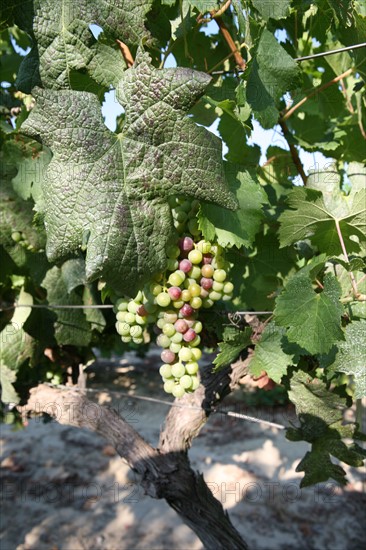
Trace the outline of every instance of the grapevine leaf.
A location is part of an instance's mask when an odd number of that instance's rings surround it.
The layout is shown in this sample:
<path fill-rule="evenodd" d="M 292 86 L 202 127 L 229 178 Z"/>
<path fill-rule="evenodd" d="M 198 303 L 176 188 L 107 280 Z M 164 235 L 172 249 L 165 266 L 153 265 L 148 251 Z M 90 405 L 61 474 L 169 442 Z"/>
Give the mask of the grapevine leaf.
<path fill-rule="evenodd" d="M 62 264 L 62 273 L 63 277 L 66 287 L 68 294 L 77 287 L 85 284 L 86 280 L 85 271 L 85 263 L 83 258 L 68 260 Z"/>
<path fill-rule="evenodd" d="M 183 0 L 186 1 L 190 5 L 195 8 L 201 13 L 205 13 L 218 8 L 219 6 L 219 0 Z"/>
<path fill-rule="evenodd" d="M 239 209 L 233 212 L 229 212 L 221 207 L 207 204 L 202 204 L 199 215 L 199 225 L 204 237 L 210 240 L 214 239 L 216 234 L 217 242 L 224 247 L 238 246 L 236 247 L 246 246 L 250 247 L 253 243 L 256 234 L 259 228 L 263 216 L 262 205 L 266 200 L 266 195 L 259 183 L 246 171 L 237 171 L 233 172 L 231 165 L 226 165 L 227 179 L 232 190 L 236 195 L 239 205 Z"/>
<path fill-rule="evenodd" d="M 276 124 L 279 116 L 279 112 L 277 108 L 277 104 L 284 93 L 294 88 L 297 84 L 299 76 L 299 69 L 297 64 L 269 31 L 264 30 L 259 41 L 257 53 L 251 64 L 246 89 L 246 98 L 253 110 L 256 117 L 264 128 L 270 128 Z"/>
<path fill-rule="evenodd" d="M 92 329 L 96 330 L 102 333 L 106 325 L 106 321 L 100 309 L 95 308 L 88 308 L 84 310 L 85 312 L 85 316 L 87 320 L 90 324 Z M 95 293 L 90 285 L 85 285 L 83 293 L 83 303 L 86 305 L 97 305 L 98 303 Z"/>
<path fill-rule="evenodd" d="M 287 334 L 288 340 L 297 344 L 307 350 L 310 354 L 327 353 L 336 342 L 343 339 L 343 333 L 341 327 L 341 317 L 343 309 L 339 300 L 341 293 L 340 285 L 337 280 L 331 273 L 327 273 L 324 278 L 324 289 L 321 293 L 317 293 L 313 290 L 311 280 L 309 276 L 300 271 L 291 278 L 277 300 L 274 314 L 276 323 L 288 329 Z"/>
<path fill-rule="evenodd" d="M 338 352 L 334 363 L 331 367 L 331 370 L 341 372 L 354 377 L 355 389 L 355 398 L 360 399 L 366 396 L 366 363 L 365 359 L 366 341 L 366 321 L 354 321 L 347 326 L 345 332 L 345 341 L 338 343 Z"/>
<path fill-rule="evenodd" d="M 259 377 L 264 370 L 269 377 L 277 383 L 281 383 L 281 378 L 286 374 L 288 367 L 293 363 L 293 359 L 289 354 L 285 353 L 281 344 L 286 331 L 283 327 L 278 327 L 271 321 L 266 327 L 261 336 L 260 340 L 256 344 L 254 353 L 249 365 L 249 370 L 252 375 Z"/>
<path fill-rule="evenodd" d="M 292 0 L 278 0 L 275 2 L 268 2 L 268 0 L 252 0 L 253 5 L 259 12 L 265 21 L 268 21 L 268 19 L 280 19 L 286 17 L 289 8 Z"/>
<path fill-rule="evenodd" d="M 20 307 L 15 309 L 14 315 L 11 320 L 0 333 L 0 376 L 2 387 L 2 402 L 13 402 L 18 403 L 19 399 L 12 384 L 16 379 L 16 373 L 24 362 L 32 356 L 33 350 L 33 340 L 25 331 L 23 327 L 25 322 L 31 313 L 31 307 Z M 33 302 L 32 296 L 21 289 L 18 299 L 18 304 L 24 306 L 30 306 Z"/>
<path fill-rule="evenodd" d="M 362 189 L 339 201 L 338 206 L 334 206 L 334 196 L 332 192 L 328 200 L 323 196 L 322 192 L 314 189 L 296 188 L 288 196 L 288 204 L 290 208 L 279 217 L 281 225 L 279 233 L 281 246 L 286 246 L 297 241 L 309 238 L 318 249 L 332 255 L 341 254 L 342 250 L 337 232 L 336 220 L 339 224 L 347 252 L 359 252 L 360 246 L 354 237 L 358 238 L 361 244 L 366 242 L 366 189 Z M 330 208 L 325 205 L 327 201 Z"/>
<path fill-rule="evenodd" d="M 295 405 L 300 424 L 300 428 L 289 428 L 285 436 L 292 441 L 304 440 L 312 444 L 311 450 L 298 465 L 296 471 L 304 471 L 305 475 L 301 483 L 302 488 L 332 478 L 342 484 L 346 484 L 345 473 L 343 469 L 331 461 L 331 455 L 348 464 L 361 467 L 366 453 L 358 444 L 346 445 L 341 439 L 346 438 L 362 438 L 363 434 L 359 433 L 355 424 L 349 423 L 344 425 L 343 418 L 343 411 L 346 407 L 346 399 L 330 391 L 323 382 L 313 379 L 303 372 L 299 371 L 293 374 L 290 383 L 289 397 Z"/>
<path fill-rule="evenodd" d="M 213 363 L 215 367 L 213 372 L 217 372 L 237 359 L 240 354 L 247 346 L 251 344 L 250 335 L 251 337 L 251 328 L 247 327 L 242 331 L 234 330 L 224 331 L 224 341 L 219 344 L 219 350 L 220 350 Z"/>
<path fill-rule="evenodd" d="M 83 72 L 88 71 L 97 82 L 107 84 L 109 74 L 112 78 L 108 85 L 114 82 L 113 71 L 118 74 L 125 65 L 121 54 L 109 47 L 98 45 L 89 29 L 90 23 L 98 24 L 113 40 L 118 39 L 130 45 L 139 45 L 141 38 L 148 34 L 144 26 L 144 19 L 152 4 L 152 0 L 80 0 L 73 2 L 66 0 L 32 0 L 24 15 L 23 2 L 17 8 L 16 23 L 34 38 L 34 46 L 21 65 L 18 77 L 18 87 L 27 93 L 35 86 L 57 89 L 67 88 L 90 89 L 93 85 Z"/>
<path fill-rule="evenodd" d="M 87 346 L 90 342 L 91 337 L 90 326 L 82 309 L 71 308 L 57 309 L 53 310 L 55 319 L 54 326 L 56 342 L 60 345 L 64 345 Z M 74 290 L 68 292 L 69 273 L 70 267 L 65 270 L 63 265 L 61 269 L 55 266 L 48 271 L 41 285 L 47 290 L 47 299 L 49 304 L 68 306 L 83 305 L 80 295 Z M 71 260 L 68 262 L 78 262 L 78 260 Z"/>
<path fill-rule="evenodd" d="M 164 270 L 166 260 L 165 247 L 173 231 L 168 199 L 170 195 L 183 194 L 231 208 L 236 208 L 236 201 L 226 184 L 222 165 L 220 140 L 205 129 L 197 126 L 183 115 L 202 93 L 210 79 L 207 75 L 186 69 L 155 70 L 144 55 L 138 65 L 127 71 L 117 90 L 117 97 L 126 110 L 125 123 L 121 134 L 112 133 L 104 126 L 98 100 L 92 94 L 65 90 L 60 92 L 38 90 L 36 106 L 22 128 L 31 135 L 39 135 L 52 151 L 53 155 L 44 179 L 45 220 L 48 236 L 46 253 L 52 262 L 79 250 L 82 244 L 86 249 L 86 274 L 89 281 L 102 277 L 115 288 L 131 294 L 155 272 Z"/>

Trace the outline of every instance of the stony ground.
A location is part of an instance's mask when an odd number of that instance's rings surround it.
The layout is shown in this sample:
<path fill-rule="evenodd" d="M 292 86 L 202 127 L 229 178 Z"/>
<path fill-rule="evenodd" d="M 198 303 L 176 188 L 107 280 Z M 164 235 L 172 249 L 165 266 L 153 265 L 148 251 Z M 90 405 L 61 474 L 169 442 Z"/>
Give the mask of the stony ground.
<path fill-rule="evenodd" d="M 197 550 L 202 548 L 200 541 L 165 503 L 143 495 L 135 476 L 102 438 L 86 431 L 32 419 L 25 430 L 13 431 L 8 425 L 1 428 L 2 474 L 1 497 L 2 505 L 0 546 L 2 550 Z M 332 483 L 306 489 L 299 489 L 300 474 L 294 471 L 308 445 L 288 442 L 281 430 L 215 414 L 194 442 L 190 455 L 193 467 L 203 472 L 206 481 L 228 511 L 235 526 L 247 540 L 252 550 L 360 550 L 364 548 L 365 498 L 364 472 L 348 469 L 350 484 L 344 491 Z M 126 359 L 92 370 L 87 386 L 97 391 L 89 395 L 95 400 L 112 403 L 153 445 L 156 441 L 167 410 L 167 406 L 134 399 L 132 394 L 167 399 L 161 388 L 154 354 L 146 360 L 140 360 L 131 355 Z M 282 423 L 287 422 L 292 410 L 278 408 L 257 410 L 255 415 Z M 229 399 L 226 409 L 248 412 L 240 390 Z"/>

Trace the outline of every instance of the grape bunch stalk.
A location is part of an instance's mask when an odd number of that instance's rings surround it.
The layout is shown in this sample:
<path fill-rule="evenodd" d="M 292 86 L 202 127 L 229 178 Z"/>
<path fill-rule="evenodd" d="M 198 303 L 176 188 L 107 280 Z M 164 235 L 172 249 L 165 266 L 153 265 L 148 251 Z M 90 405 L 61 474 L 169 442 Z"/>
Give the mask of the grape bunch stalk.
<path fill-rule="evenodd" d="M 196 218 L 199 206 L 198 201 L 191 201 L 176 197 L 170 203 L 177 236 L 177 244 L 170 244 L 167 249 L 167 267 L 165 272 L 156 275 L 153 282 L 144 286 L 133 300 L 122 296 L 115 303 L 117 321 L 116 328 L 123 342 L 139 344 L 144 343 L 144 332 L 147 326 L 153 324 L 157 344 L 163 349 L 161 355 L 162 364 L 159 371 L 162 377 L 165 391 L 180 399 L 185 393 L 194 391 L 199 385 L 199 361 L 202 356 L 200 334 L 203 328 L 199 315 L 201 310 L 211 308 L 219 301 L 232 301 L 233 283 L 227 280 L 229 265 L 224 256 L 224 252 L 221 246 L 203 239 Z"/>

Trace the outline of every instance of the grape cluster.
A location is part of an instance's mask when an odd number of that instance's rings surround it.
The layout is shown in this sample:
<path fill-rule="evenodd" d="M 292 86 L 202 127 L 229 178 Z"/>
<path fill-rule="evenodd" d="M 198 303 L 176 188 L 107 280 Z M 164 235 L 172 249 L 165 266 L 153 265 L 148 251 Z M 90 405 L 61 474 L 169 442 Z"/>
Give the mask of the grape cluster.
<path fill-rule="evenodd" d="M 157 275 L 152 283 L 144 287 L 134 299 L 122 298 L 116 301 L 117 319 L 116 328 L 124 343 L 133 342 L 137 344 L 144 342 L 144 327 L 148 324 L 154 323 L 157 336 L 157 344 L 162 348 L 160 373 L 163 379 L 165 391 L 181 398 L 186 392 L 194 391 L 199 386 L 199 360 L 203 354 L 200 349 L 202 324 L 198 317 L 201 308 L 210 308 L 219 300 L 232 300 L 233 284 L 226 280 L 229 265 L 224 259 L 222 247 L 201 238 L 196 216 L 199 206 L 198 202 L 174 198 L 171 203 L 174 224 L 178 234 L 178 244 L 170 245 L 167 249 L 167 269 L 165 273 Z"/>

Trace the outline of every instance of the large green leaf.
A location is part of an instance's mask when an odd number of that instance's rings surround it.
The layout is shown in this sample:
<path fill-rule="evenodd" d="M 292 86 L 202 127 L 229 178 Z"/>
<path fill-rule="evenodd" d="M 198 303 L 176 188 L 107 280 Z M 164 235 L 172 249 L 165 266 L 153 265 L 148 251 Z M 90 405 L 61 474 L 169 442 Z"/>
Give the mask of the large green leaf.
<path fill-rule="evenodd" d="M 69 291 L 68 287 L 74 284 L 69 282 L 75 278 L 75 274 L 79 269 L 79 264 L 78 260 L 70 260 L 60 268 L 55 266 L 48 271 L 41 285 L 47 290 L 47 299 L 49 304 L 54 305 L 70 306 L 70 308 L 56 309 L 52 309 L 54 320 L 55 339 L 59 345 L 65 345 L 86 346 L 90 343 L 91 337 L 91 333 L 90 326 L 82 309 L 71 307 L 74 306 L 82 306 L 83 302 L 80 295 L 74 290 Z M 69 264 L 75 263 L 75 266 Z"/>
<path fill-rule="evenodd" d="M 320 251 L 333 255 L 342 254 L 342 249 L 337 230 L 336 223 L 338 223 L 343 237 L 347 252 L 358 252 L 360 247 L 355 237 L 361 242 L 366 242 L 366 189 L 364 188 L 356 192 L 351 192 L 349 196 L 342 196 L 339 190 L 336 197 L 332 186 L 323 192 L 315 189 L 299 188 L 294 189 L 288 196 L 288 204 L 290 208 L 280 216 L 281 227 L 279 232 L 281 246 L 286 246 L 297 241 L 310 238 Z M 332 175 L 328 173 L 328 177 L 335 177 L 338 182 L 337 174 Z M 321 181 L 325 184 L 324 175 Z"/>
<path fill-rule="evenodd" d="M 278 0 L 270 2 L 267 0 L 251 0 L 252 5 L 259 11 L 264 20 L 273 19 L 279 19 L 284 18 L 287 14 L 292 0 Z"/>
<path fill-rule="evenodd" d="M 262 205 L 266 200 L 266 195 L 263 189 L 252 175 L 247 171 L 240 171 L 234 166 L 226 163 L 226 170 L 227 178 L 231 188 L 236 194 L 239 205 L 238 211 L 230 212 L 223 208 L 215 205 L 206 204 L 202 204 L 199 216 L 199 224 L 205 238 L 212 240 L 216 240 L 222 247 L 241 246 L 251 246 L 263 218 Z"/>
<path fill-rule="evenodd" d="M 355 398 L 360 399 L 366 396 L 366 361 L 365 357 L 366 345 L 366 322 L 361 320 L 352 322 L 346 327 L 345 334 L 345 341 L 338 343 L 338 352 L 334 364 L 330 366 L 332 371 L 341 372 L 354 377 L 355 391 Z"/>
<path fill-rule="evenodd" d="M 97 44 L 89 28 L 90 24 L 99 24 L 112 40 L 119 39 L 130 45 L 138 45 L 141 39 L 148 34 L 144 26 L 144 19 L 152 4 L 152 0 L 79 0 L 75 2 L 67 0 L 33 0 L 26 3 L 22 2 L 18 4 L 15 11 L 17 24 L 34 38 L 34 46 L 21 65 L 18 81 L 18 87 L 28 93 L 36 85 L 54 89 L 71 88 L 92 90 L 94 84 L 85 74 L 85 70 L 97 83 L 114 84 L 114 75 L 118 75 L 125 66 L 122 55 L 112 47 Z M 25 11 L 23 5 L 27 4 Z"/>
<path fill-rule="evenodd" d="M 286 373 L 289 366 L 293 364 L 293 357 L 284 352 L 282 344 L 283 338 L 286 332 L 284 328 L 276 326 L 272 321 L 265 328 L 258 343 L 256 343 L 254 354 L 249 365 L 249 369 L 252 375 L 256 376 L 260 376 L 263 370 L 267 373 L 269 377 L 277 383 L 280 383 L 282 378 Z"/>
<path fill-rule="evenodd" d="M 250 66 L 250 72 L 246 86 L 246 98 L 253 110 L 256 117 L 264 128 L 272 128 L 277 122 L 279 114 L 277 106 L 279 100 L 285 92 L 295 88 L 298 82 L 299 73 L 299 69 L 297 64 L 269 31 L 264 30 L 259 41 L 257 52 Z"/>
<path fill-rule="evenodd" d="M 312 354 L 327 353 L 336 342 L 344 339 L 341 327 L 341 316 L 344 309 L 339 301 L 341 289 L 336 277 L 329 273 L 324 276 L 324 289 L 321 293 L 317 293 L 313 290 L 310 277 L 305 273 L 299 272 L 289 280 L 285 288 L 276 301 L 275 316 L 275 322 L 279 325 L 287 328 L 287 336 L 289 341 L 297 344 Z"/>
<path fill-rule="evenodd" d="M 219 343 L 219 351 L 213 363 L 215 365 L 214 372 L 216 372 L 235 361 L 243 350 L 251 344 L 250 336 L 252 331 L 251 328 L 247 327 L 242 331 L 230 326 L 225 328 L 223 336 L 223 342 Z"/>
<path fill-rule="evenodd" d="M 1 401 L 19 403 L 19 398 L 13 386 L 16 379 L 16 373 L 24 362 L 32 356 L 33 350 L 33 339 L 25 331 L 23 327 L 25 322 L 31 313 L 31 306 L 33 302 L 32 296 L 21 289 L 18 299 L 18 303 L 21 307 L 16 308 L 13 316 L 11 320 L 0 333 L 0 380 L 2 388 Z"/>
<path fill-rule="evenodd" d="M 236 200 L 228 188 L 224 176 L 220 140 L 205 129 L 197 126 L 183 115 L 203 92 L 210 79 L 207 75 L 186 69 L 157 70 L 151 67 L 146 56 L 141 56 L 138 64 L 126 72 L 117 89 L 117 98 L 126 109 L 125 124 L 120 134 L 113 133 L 104 126 L 98 101 L 94 95 L 85 92 L 65 91 L 58 92 L 37 90 L 37 104 L 22 128 L 32 136 L 39 136 L 52 151 L 53 157 L 46 173 L 43 187 L 45 204 L 45 221 L 48 235 L 47 252 L 49 259 L 53 261 L 79 251 L 82 244 L 86 246 L 86 274 L 89 281 L 102 276 L 115 288 L 131 294 L 155 272 L 164 269 L 166 261 L 165 247 L 172 234 L 172 223 L 168 200 L 171 195 L 182 194 L 212 202 L 225 207 L 236 208 Z"/>
<path fill-rule="evenodd" d="M 363 434 L 359 433 L 355 424 L 349 423 L 344 425 L 343 418 L 343 412 L 346 407 L 346 400 L 327 389 L 324 383 L 313 379 L 306 372 L 298 371 L 291 377 L 289 396 L 291 400 L 295 405 L 300 424 L 300 428 L 289 428 L 286 434 L 287 438 L 293 441 L 304 440 L 312 444 L 311 451 L 306 454 L 297 467 L 296 471 L 304 471 L 305 475 L 301 483 L 302 488 L 332 478 L 341 484 L 346 484 L 345 473 L 342 467 L 331 462 L 331 455 L 353 466 L 362 466 L 366 451 L 356 444 L 346 445 L 341 439 L 346 438 L 364 438 Z"/>

